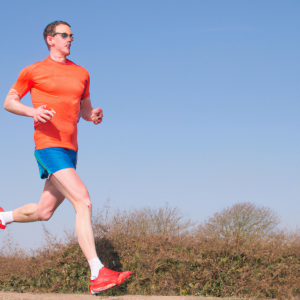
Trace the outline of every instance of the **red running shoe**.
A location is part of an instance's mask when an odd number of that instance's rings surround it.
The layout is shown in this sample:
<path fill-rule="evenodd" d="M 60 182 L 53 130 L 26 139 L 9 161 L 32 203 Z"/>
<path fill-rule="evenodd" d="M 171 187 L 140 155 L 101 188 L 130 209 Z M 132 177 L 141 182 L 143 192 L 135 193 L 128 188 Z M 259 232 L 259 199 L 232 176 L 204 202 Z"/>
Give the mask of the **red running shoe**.
<path fill-rule="evenodd" d="M 89 287 L 89 291 L 93 294 L 99 293 L 109 289 L 124 282 L 132 273 L 131 271 L 122 272 L 118 272 L 102 267 L 99 272 L 99 274 L 97 278 L 93 280 L 90 280 L 91 284 Z"/>
<path fill-rule="evenodd" d="M 0 229 L 4 229 L 3 230 L 7 227 L 3 224 L 2 223 L 1 219 L 0 218 Z M 0 206 L 0 212 L 4 212 L 4 211 Z"/>

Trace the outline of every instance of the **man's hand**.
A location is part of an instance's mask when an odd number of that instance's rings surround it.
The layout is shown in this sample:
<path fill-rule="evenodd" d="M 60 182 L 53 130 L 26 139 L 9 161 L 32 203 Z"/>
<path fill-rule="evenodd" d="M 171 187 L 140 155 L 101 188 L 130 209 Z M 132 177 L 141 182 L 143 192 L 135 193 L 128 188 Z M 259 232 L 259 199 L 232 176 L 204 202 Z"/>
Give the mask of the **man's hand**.
<path fill-rule="evenodd" d="M 33 118 L 35 123 L 39 123 L 38 122 L 42 123 L 46 123 L 46 122 L 51 120 L 56 112 L 52 109 L 51 111 L 47 110 L 47 106 L 45 105 L 43 105 L 39 107 L 35 109 L 34 108 L 33 114 Z"/>
<path fill-rule="evenodd" d="M 89 121 L 94 121 L 92 122 L 96 125 L 102 122 L 103 114 L 103 112 L 101 108 L 99 108 L 93 109 L 91 103 L 90 97 L 89 96 L 81 100 L 81 116 L 84 120 Z"/>
<path fill-rule="evenodd" d="M 102 122 L 103 114 L 103 112 L 101 108 L 96 108 L 98 109 L 93 109 L 92 111 L 91 118 L 95 125 L 96 125 Z"/>

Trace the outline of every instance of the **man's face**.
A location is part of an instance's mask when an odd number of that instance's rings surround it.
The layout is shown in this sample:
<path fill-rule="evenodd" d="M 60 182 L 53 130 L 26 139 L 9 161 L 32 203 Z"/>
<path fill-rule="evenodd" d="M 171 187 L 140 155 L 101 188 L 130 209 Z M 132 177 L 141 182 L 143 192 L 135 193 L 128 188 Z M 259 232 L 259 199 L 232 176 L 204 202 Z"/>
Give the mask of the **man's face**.
<path fill-rule="evenodd" d="M 55 50 L 55 52 L 58 52 L 66 56 L 68 56 L 70 54 L 70 50 L 72 38 L 69 36 L 68 37 L 64 39 L 62 36 L 62 34 L 55 34 L 53 37 L 49 36 L 47 38 L 48 42 L 51 47 L 50 49 Z M 72 33 L 70 27 L 66 25 L 62 24 L 56 26 L 55 32 L 64 33 L 70 35 Z"/>

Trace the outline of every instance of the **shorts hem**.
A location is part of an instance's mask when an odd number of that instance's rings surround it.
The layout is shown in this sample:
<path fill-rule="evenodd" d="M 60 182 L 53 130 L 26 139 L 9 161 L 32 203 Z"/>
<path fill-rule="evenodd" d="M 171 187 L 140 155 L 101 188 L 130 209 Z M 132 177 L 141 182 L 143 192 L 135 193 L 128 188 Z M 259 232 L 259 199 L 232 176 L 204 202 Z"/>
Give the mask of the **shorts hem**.
<path fill-rule="evenodd" d="M 77 152 L 71 149 L 67 149 L 59 147 L 50 147 L 48 148 L 39 150 L 35 150 L 35 157 L 37 161 L 39 169 L 40 177 L 42 179 L 49 179 L 52 175 L 61 170 L 65 169 L 72 168 L 76 170 L 77 162 Z"/>

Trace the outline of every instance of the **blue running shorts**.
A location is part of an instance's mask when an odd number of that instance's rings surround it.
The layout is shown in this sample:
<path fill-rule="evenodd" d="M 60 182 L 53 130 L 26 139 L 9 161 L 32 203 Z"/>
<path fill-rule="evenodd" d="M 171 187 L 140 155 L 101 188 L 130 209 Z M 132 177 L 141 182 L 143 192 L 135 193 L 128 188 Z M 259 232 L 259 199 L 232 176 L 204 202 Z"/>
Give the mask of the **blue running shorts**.
<path fill-rule="evenodd" d="M 49 178 L 54 173 L 60 170 L 68 168 L 72 168 L 76 169 L 77 161 L 77 154 L 74 150 L 57 147 L 44 148 L 46 149 L 35 150 L 35 157 L 37 161 L 39 169 L 41 179 Z"/>

